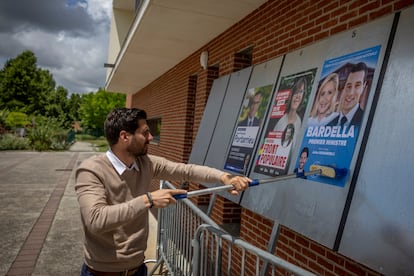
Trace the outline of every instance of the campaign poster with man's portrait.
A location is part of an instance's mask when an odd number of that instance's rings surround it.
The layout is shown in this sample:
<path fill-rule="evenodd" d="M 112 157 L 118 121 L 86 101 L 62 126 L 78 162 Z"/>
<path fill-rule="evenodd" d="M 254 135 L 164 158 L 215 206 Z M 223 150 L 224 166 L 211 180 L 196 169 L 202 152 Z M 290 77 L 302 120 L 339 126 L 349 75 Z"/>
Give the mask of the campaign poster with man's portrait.
<path fill-rule="evenodd" d="M 361 122 L 368 112 L 366 108 L 368 98 L 381 47 L 377 46 L 327 60 L 324 62 L 318 86 L 306 124 L 306 128 L 302 142 L 301 149 L 307 149 L 308 154 L 306 164 L 303 163 L 305 153 L 301 152 L 302 156 L 297 156 L 296 169 L 303 167 L 307 172 L 312 164 L 326 166 L 349 172 L 350 166 L 358 136 L 361 131 Z M 348 176 L 331 178 L 315 175 L 306 178 L 319 182 L 344 187 Z"/>
<path fill-rule="evenodd" d="M 233 137 L 232 142 L 225 164 L 224 169 L 246 175 L 258 134 L 262 126 L 264 117 L 267 109 L 272 88 L 272 84 L 260 87 L 248 89 L 246 92 L 238 119 L 237 126 Z"/>
<path fill-rule="evenodd" d="M 297 143 L 297 141 L 302 124 L 303 117 L 305 112 L 317 69 L 315 68 L 306 71 L 282 77 L 276 94 L 273 101 L 269 116 L 268 124 L 264 138 L 258 150 L 258 156 L 255 162 L 254 172 L 266 175 L 273 176 L 283 175 L 287 173 L 291 157 L 291 152 Z"/>

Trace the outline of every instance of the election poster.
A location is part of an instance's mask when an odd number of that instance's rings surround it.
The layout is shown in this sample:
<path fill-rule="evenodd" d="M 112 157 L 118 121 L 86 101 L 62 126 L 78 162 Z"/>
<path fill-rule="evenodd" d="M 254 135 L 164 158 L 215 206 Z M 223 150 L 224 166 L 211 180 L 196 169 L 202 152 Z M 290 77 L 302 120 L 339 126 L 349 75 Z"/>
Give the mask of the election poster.
<path fill-rule="evenodd" d="M 355 52 L 342 56 L 326 60 L 323 65 L 317 91 L 313 100 L 312 107 L 306 123 L 306 128 L 295 167 L 295 172 L 308 171 L 312 164 L 331 167 L 348 172 L 358 137 L 361 130 L 362 120 L 366 113 L 366 105 L 378 59 L 381 45 Z M 344 187 L 349 173 L 342 177 L 330 178 L 318 175 L 309 176 L 306 178 L 319 182 Z"/>
<path fill-rule="evenodd" d="M 238 119 L 237 126 L 233 137 L 231 146 L 224 167 L 227 170 L 246 175 L 250 162 L 251 158 L 258 135 L 263 123 L 263 119 L 267 110 L 272 89 L 272 84 L 260 87 L 248 89 L 246 92 Z"/>
<path fill-rule="evenodd" d="M 292 149 L 297 145 L 297 141 L 305 112 L 317 69 L 315 68 L 306 71 L 282 77 L 277 91 L 274 97 L 269 115 L 267 128 L 259 147 L 255 163 L 254 172 L 271 176 L 286 175 L 290 162 Z"/>

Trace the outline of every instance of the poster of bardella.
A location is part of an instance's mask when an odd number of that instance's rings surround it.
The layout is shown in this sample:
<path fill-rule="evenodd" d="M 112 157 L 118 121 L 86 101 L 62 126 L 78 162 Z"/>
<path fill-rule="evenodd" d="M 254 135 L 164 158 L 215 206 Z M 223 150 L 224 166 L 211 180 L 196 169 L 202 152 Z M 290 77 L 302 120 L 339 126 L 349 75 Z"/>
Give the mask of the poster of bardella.
<path fill-rule="evenodd" d="M 358 137 L 361 131 L 361 124 L 364 117 L 370 111 L 366 110 L 368 96 L 370 92 L 381 46 L 379 45 L 373 47 L 328 60 L 323 65 L 317 91 L 314 98 L 304 133 L 295 168 L 295 172 L 308 171 L 312 164 L 332 167 L 349 171 L 351 162 Z M 350 173 L 342 178 L 330 178 L 319 176 L 309 176 L 306 178 L 319 182 L 344 187 Z"/>

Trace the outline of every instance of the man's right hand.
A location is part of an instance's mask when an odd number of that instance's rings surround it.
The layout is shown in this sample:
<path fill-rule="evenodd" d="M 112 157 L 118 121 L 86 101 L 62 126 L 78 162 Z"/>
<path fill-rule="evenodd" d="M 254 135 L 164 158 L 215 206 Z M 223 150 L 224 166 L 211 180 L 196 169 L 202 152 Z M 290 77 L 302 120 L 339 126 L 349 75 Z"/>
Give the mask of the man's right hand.
<path fill-rule="evenodd" d="M 169 205 L 169 204 L 176 203 L 176 199 L 172 196 L 179 194 L 187 194 L 187 190 L 179 189 L 162 189 L 151 192 L 150 195 L 152 199 L 154 208 L 163 208 Z M 150 203 L 148 197 L 144 194 L 145 198 L 144 198 L 146 206 L 150 207 Z"/>

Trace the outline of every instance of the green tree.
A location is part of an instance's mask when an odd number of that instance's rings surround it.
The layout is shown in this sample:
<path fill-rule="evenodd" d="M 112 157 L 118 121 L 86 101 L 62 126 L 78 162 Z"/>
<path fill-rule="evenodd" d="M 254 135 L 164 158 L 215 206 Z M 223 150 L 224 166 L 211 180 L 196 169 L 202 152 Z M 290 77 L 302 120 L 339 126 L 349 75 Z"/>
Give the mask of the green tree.
<path fill-rule="evenodd" d="M 103 135 L 103 126 L 107 115 L 113 108 L 118 107 L 125 107 L 125 102 L 126 98 L 125 94 L 114 93 L 108 92 L 100 88 L 96 93 L 91 93 L 82 95 L 82 102 L 80 105 L 79 111 L 81 119 L 81 123 L 83 128 L 89 130 L 93 135 L 98 136 Z"/>
<path fill-rule="evenodd" d="M 67 97 L 68 93 L 66 89 L 59 85 L 56 89 L 49 94 L 48 103 L 45 107 L 45 111 L 44 115 L 47 117 L 57 118 L 58 120 L 62 122 L 65 127 L 70 127 L 73 122 L 69 113 L 70 109 L 69 104 Z"/>
<path fill-rule="evenodd" d="M 44 114 L 50 95 L 55 87 L 55 82 L 52 75 L 46 70 L 37 67 L 37 59 L 33 52 L 29 51 L 24 51 L 24 52 L 16 57 L 17 58 L 7 60 L 2 70 L 0 70 L 0 109 L 6 108 L 11 111 L 20 111 L 29 114 Z"/>
<path fill-rule="evenodd" d="M 81 120 L 79 109 L 82 102 L 82 98 L 80 94 L 71 94 L 68 100 L 68 105 L 67 105 L 69 117 L 72 122 L 79 121 Z"/>
<path fill-rule="evenodd" d="M 9 115 L 10 112 L 6 109 L 0 109 L 0 135 L 6 133 L 6 125 L 7 119 Z"/>

